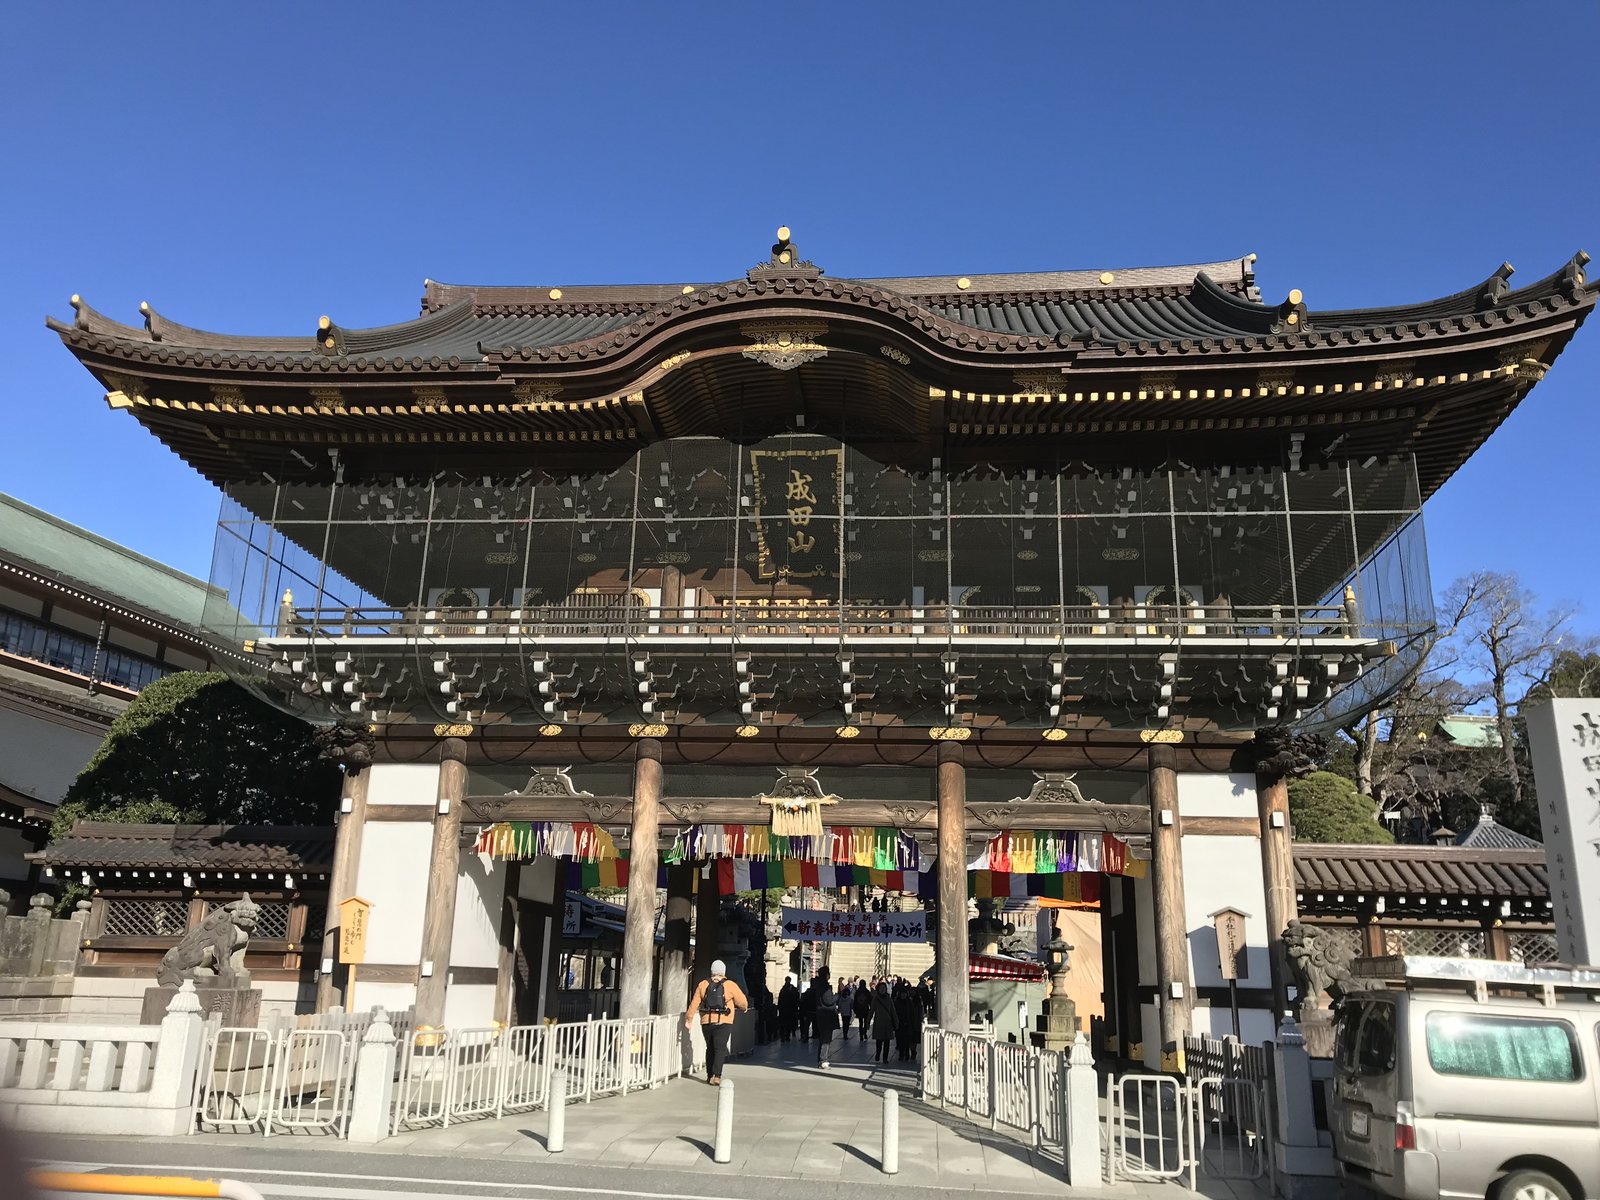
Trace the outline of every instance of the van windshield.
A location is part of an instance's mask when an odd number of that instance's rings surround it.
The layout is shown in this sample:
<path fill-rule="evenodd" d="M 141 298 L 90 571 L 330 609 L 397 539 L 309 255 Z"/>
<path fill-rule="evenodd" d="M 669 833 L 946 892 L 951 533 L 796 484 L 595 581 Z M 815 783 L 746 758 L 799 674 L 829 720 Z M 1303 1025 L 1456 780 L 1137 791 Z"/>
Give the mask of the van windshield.
<path fill-rule="evenodd" d="M 1541 1082 L 1575 1081 L 1582 1076 L 1574 1031 L 1565 1021 L 1526 1019 L 1437 1011 L 1426 1017 L 1426 1045 L 1430 1065 L 1439 1074 Z"/>

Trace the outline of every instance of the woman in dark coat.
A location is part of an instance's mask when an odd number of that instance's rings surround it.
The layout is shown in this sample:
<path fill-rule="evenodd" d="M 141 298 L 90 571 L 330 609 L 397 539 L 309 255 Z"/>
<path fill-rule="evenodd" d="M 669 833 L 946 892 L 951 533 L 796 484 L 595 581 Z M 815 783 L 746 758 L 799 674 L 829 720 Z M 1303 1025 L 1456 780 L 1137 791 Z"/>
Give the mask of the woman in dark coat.
<path fill-rule="evenodd" d="M 818 1049 L 818 1066 L 822 1069 L 829 1069 L 831 1053 L 831 1042 L 840 1025 L 839 1004 L 837 995 L 833 990 L 829 978 L 824 973 L 813 989 L 817 994 L 814 1022 L 814 1026 Z"/>
<path fill-rule="evenodd" d="M 898 1060 L 902 1062 L 911 1061 L 917 1049 L 916 1044 L 923 1017 L 921 1006 L 915 990 L 907 984 L 901 983 L 895 993 L 896 1039 Z"/>
<path fill-rule="evenodd" d="M 860 1040 L 867 1040 L 868 1036 L 872 1001 L 872 989 L 865 980 L 859 980 L 852 996 L 852 1008 L 860 1028 Z"/>
<path fill-rule="evenodd" d="M 896 1015 L 894 1003 L 887 982 L 880 982 L 872 995 L 870 1020 L 872 1034 L 876 1044 L 875 1062 L 889 1062 L 889 1043 L 894 1036 L 896 1025 Z"/>

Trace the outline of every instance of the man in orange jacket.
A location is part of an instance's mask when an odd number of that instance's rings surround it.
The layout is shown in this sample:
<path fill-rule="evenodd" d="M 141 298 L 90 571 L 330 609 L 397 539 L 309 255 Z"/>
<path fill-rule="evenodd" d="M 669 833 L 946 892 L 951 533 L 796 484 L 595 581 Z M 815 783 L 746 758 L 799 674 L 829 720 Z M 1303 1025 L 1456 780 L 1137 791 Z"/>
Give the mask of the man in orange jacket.
<path fill-rule="evenodd" d="M 690 1028 L 697 1014 L 700 1019 L 705 1042 L 708 1083 L 714 1086 L 720 1085 L 721 1070 L 726 1059 L 735 1013 L 749 1010 L 749 1001 L 739 986 L 725 976 L 725 963 L 719 959 L 712 963 L 710 977 L 697 986 L 685 1015 L 685 1029 Z"/>

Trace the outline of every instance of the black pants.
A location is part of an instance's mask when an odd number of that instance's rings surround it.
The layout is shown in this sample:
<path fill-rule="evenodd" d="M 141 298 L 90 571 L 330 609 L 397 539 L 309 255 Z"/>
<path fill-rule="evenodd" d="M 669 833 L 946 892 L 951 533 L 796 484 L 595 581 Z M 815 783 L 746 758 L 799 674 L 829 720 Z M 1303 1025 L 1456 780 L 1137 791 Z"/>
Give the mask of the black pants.
<path fill-rule="evenodd" d="M 731 1023 L 704 1023 L 702 1029 L 705 1037 L 707 1074 L 708 1078 L 720 1078 L 727 1056 L 732 1029 Z"/>
<path fill-rule="evenodd" d="M 890 1039 L 886 1038 L 879 1038 L 874 1040 L 876 1041 L 876 1054 L 875 1061 L 880 1062 L 889 1062 L 889 1053 Z"/>

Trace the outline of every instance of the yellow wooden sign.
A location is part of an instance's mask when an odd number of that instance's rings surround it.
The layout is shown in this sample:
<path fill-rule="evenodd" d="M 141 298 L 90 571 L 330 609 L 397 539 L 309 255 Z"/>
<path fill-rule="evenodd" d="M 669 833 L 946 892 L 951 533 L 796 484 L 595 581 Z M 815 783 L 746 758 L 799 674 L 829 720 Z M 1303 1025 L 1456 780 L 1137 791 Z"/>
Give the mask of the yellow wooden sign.
<path fill-rule="evenodd" d="M 339 960 L 349 966 L 364 963 L 371 902 L 358 896 L 351 896 L 339 903 Z"/>

